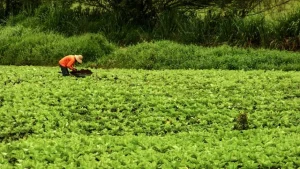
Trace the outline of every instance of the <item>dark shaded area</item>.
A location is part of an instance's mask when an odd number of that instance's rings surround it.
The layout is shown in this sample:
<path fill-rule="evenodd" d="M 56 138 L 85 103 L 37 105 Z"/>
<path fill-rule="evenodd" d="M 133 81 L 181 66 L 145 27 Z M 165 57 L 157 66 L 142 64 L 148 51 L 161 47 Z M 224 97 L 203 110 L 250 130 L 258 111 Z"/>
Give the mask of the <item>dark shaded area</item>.
<path fill-rule="evenodd" d="M 78 70 L 70 72 L 71 75 L 78 77 L 83 77 L 90 76 L 92 73 L 92 71 L 88 69 L 80 69 L 82 70 Z"/>
<path fill-rule="evenodd" d="M 34 132 L 32 128 L 28 128 L 30 129 L 23 129 L 19 131 L 12 131 L 8 133 L 0 133 L 0 142 L 6 142 L 15 141 L 26 138 L 31 135 L 35 133 Z"/>

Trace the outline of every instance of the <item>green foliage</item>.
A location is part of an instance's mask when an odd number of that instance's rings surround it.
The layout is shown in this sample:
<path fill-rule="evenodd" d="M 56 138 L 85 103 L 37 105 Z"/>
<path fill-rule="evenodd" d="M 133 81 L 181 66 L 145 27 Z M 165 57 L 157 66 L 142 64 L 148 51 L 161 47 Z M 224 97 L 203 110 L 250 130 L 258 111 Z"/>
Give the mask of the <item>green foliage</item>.
<path fill-rule="evenodd" d="M 22 25 L 26 27 L 35 28 L 45 31 L 50 31 L 55 32 L 69 36 L 82 34 L 89 33 L 93 33 L 98 32 L 103 24 L 99 19 L 99 17 L 105 17 L 102 15 L 100 15 L 98 11 L 91 11 L 88 9 L 84 9 L 79 6 L 71 9 L 67 4 L 67 6 L 62 4 L 52 3 L 48 4 L 46 3 L 35 10 L 33 14 L 29 14 L 25 11 L 16 16 L 12 16 L 8 19 L 6 24 L 10 26 L 18 25 Z M 106 22 L 108 19 L 106 17 Z"/>
<path fill-rule="evenodd" d="M 292 11 L 289 13 L 285 15 L 282 15 L 277 21 L 277 25 L 274 30 L 276 33 L 277 38 L 272 43 L 272 47 L 275 47 L 280 49 L 297 50 L 299 49 L 300 43 L 300 11 L 298 10 L 294 11 Z"/>
<path fill-rule="evenodd" d="M 93 74 L 85 78 L 63 77 L 57 73 L 60 67 L 10 66 L 0 66 L 0 168 L 182 168 L 258 168 L 299 168 L 299 142 L 299 113 L 300 101 L 299 87 L 300 79 L 299 72 L 263 71 L 179 70 L 165 70 L 157 71 L 118 69 L 93 69 Z M 240 112 L 247 112 L 248 129 L 240 131 L 232 130 L 235 124 L 234 119 L 239 116 Z M 240 122 L 245 123 L 242 117 Z"/>
<path fill-rule="evenodd" d="M 278 49 L 299 50 L 299 20 L 298 22 L 299 11 L 296 5 L 285 13 L 285 17 L 272 15 L 275 19 L 269 19 L 268 13 L 254 13 L 259 9 L 264 8 L 253 0 L 245 2 L 240 0 L 236 1 L 204 1 L 162 1 L 151 0 L 149 1 L 82 1 L 72 5 L 72 1 L 60 1 L 44 2 L 31 12 L 27 10 L 21 11 L 18 15 L 14 15 L 5 21 L 6 24 L 11 26 L 20 24 L 26 27 L 37 28 L 46 32 L 55 32 L 69 36 L 79 35 L 87 33 L 100 33 L 106 36 L 109 40 L 114 42 L 119 45 L 130 45 L 139 43 L 144 41 L 159 40 L 170 40 L 187 44 L 198 44 L 208 46 L 214 46 L 222 44 L 227 44 L 232 46 L 249 47 L 260 47 Z M 269 7 L 280 2 L 270 3 L 266 6 Z M 207 7 L 201 10 L 196 9 Z M 254 5 L 259 5 L 258 9 Z"/>
<path fill-rule="evenodd" d="M 261 49 L 244 49 L 225 45 L 217 47 L 210 47 L 210 48 L 193 45 L 183 45 L 168 41 L 159 41 L 155 42 L 145 42 L 137 45 L 119 49 L 109 55 L 107 55 L 98 59 L 98 66 L 106 68 L 124 68 L 147 69 L 226 69 L 235 70 L 240 69 L 249 70 L 253 69 L 278 70 L 300 70 L 299 64 L 300 62 L 299 54 L 291 52 L 271 50 Z"/>
<path fill-rule="evenodd" d="M 0 63 L 3 64 L 26 65 L 56 65 L 59 59 L 64 56 L 70 54 L 80 54 L 84 55 L 86 61 L 94 61 L 98 58 L 109 53 L 114 50 L 114 45 L 110 44 L 102 35 L 98 34 L 88 34 L 77 36 L 67 38 L 60 35 L 49 32 L 50 33 L 44 33 L 37 30 L 22 27 L 21 25 L 16 27 L 6 27 L 0 29 L 0 47 Z"/>
<path fill-rule="evenodd" d="M 245 49 L 234 47 L 230 47 L 225 45 L 217 47 L 210 47 L 210 48 L 193 45 L 183 45 L 169 41 L 146 42 L 124 48 L 117 49 L 113 44 L 108 42 L 101 34 L 86 34 L 78 36 L 66 37 L 51 32 L 44 33 L 36 29 L 31 29 L 20 26 L 14 27 L 4 27 L 0 29 L 0 64 L 29 65 L 56 65 L 58 60 L 65 55 L 70 54 L 81 54 L 85 56 L 85 62 L 89 62 L 89 65 L 93 67 L 116 68 L 156 69 L 227 69 L 234 70 L 241 69 L 248 70 L 252 69 L 279 70 L 300 70 L 299 64 L 300 60 L 299 55 L 291 52 L 261 49 Z"/>

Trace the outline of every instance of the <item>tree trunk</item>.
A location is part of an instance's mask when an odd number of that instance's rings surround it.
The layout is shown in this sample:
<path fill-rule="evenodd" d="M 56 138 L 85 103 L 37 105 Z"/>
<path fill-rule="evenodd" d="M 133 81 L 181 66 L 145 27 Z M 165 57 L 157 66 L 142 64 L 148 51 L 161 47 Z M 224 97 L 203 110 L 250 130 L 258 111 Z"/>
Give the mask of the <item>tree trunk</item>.
<path fill-rule="evenodd" d="M 8 17 L 10 13 L 11 6 L 10 2 L 12 2 L 10 0 L 6 0 L 6 1 L 5 5 L 6 3 L 5 11 L 5 15 L 4 13 L 5 17 Z"/>

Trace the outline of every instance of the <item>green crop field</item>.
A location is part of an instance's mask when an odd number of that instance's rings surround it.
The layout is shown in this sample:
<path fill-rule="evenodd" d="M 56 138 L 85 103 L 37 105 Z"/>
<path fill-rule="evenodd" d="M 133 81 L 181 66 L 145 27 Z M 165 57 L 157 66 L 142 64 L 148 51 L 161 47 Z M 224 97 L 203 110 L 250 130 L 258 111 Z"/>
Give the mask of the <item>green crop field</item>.
<path fill-rule="evenodd" d="M 260 70 L 244 71 L 214 70 L 150 70 L 118 69 L 91 69 L 95 73 L 85 78 L 63 77 L 58 73 L 59 67 L 9 66 L 0 66 L 0 168 L 6 169 L 15 168 L 71 168 L 176 168 L 225 168 L 230 169 L 243 168 L 247 169 L 266 168 L 300 168 L 300 72 L 294 71 L 268 71 Z"/>

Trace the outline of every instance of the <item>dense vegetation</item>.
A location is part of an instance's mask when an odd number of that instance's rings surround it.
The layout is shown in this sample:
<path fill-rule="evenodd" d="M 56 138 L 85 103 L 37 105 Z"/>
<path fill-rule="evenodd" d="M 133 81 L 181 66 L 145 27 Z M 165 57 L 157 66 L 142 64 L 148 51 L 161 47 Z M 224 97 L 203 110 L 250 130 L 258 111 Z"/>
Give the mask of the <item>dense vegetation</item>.
<path fill-rule="evenodd" d="M 92 75 L 85 78 L 63 77 L 57 72 L 59 67 L 9 66 L 0 66 L 0 168 L 158 168 L 300 168 L 300 137 L 299 115 L 300 99 L 299 87 L 300 79 L 299 72 L 267 71 L 262 70 L 246 71 L 211 70 L 162 70 L 158 71 L 119 69 L 96 69 Z"/>
<path fill-rule="evenodd" d="M 145 42 L 135 45 L 128 46 L 125 48 L 119 48 L 115 45 L 107 40 L 103 35 L 90 33 L 78 36 L 67 37 L 51 32 L 46 33 L 36 29 L 29 29 L 19 25 L 14 27 L 7 27 L 0 29 L 0 64 L 13 65 L 41 65 L 56 66 L 59 59 L 66 54 L 73 53 L 79 53 L 84 55 L 86 66 L 92 67 L 111 68 L 125 68 L 148 69 L 228 69 L 235 70 L 240 69 L 249 70 L 253 69 L 282 70 L 300 70 L 300 58 L 298 53 L 292 52 L 273 50 L 230 47 L 226 45 L 215 47 L 203 47 L 195 45 L 188 45 L 180 44 L 169 41 Z"/>
<path fill-rule="evenodd" d="M 170 40 L 185 43 L 190 43 L 207 46 L 225 44 L 243 47 L 260 47 L 278 49 L 299 50 L 300 13 L 298 1 L 290 0 L 279 1 L 275 0 L 250 0 L 246 2 L 243 0 L 210 1 L 200 0 L 170 0 L 166 1 L 150 0 L 145 1 L 136 0 L 132 1 L 122 0 L 87 0 L 83 1 L 77 0 L 57 1 L 31 0 L 20 0 L 6 1 L 7 8 L 2 8 L 5 4 L 4 0 L 0 0 L 0 13 L 8 15 L 1 20 L 4 26 L 11 26 L 20 24 L 32 28 L 38 28 L 46 32 L 52 31 L 69 36 L 78 35 L 86 33 L 101 33 L 111 41 L 119 45 L 135 44 L 139 42 L 157 40 Z"/>
<path fill-rule="evenodd" d="M 266 0 L 262 1 L 253 0 L 245 2 L 240 0 L 234 1 L 206 1 L 180 1 L 176 0 L 164 1 L 151 0 L 145 1 L 103 1 L 99 0 L 37 1 L 28 0 L 24 1 L 17 0 L 11 1 L 0 0 L 1 25 L 0 30 L 0 64 L 12 65 L 56 65 L 59 58 L 67 54 L 79 53 L 85 55 L 85 63 L 92 67 L 115 68 L 171 69 L 181 68 L 188 69 L 261 69 L 299 70 L 299 53 L 281 52 L 277 50 L 299 51 L 300 46 L 300 13 L 298 1 L 289 0 L 281 1 Z M 235 47 L 249 48 L 244 49 Z"/>
<path fill-rule="evenodd" d="M 297 0 L 115 0 L 0 0 L 0 64 L 17 66 L 0 66 L 0 168 L 127 168 L 220 168 L 233 169 L 242 168 L 249 169 L 300 168 L 300 108 L 300 76 L 299 72 L 300 68 L 300 8 Z M 64 77 L 59 73 L 58 60 L 66 54 L 84 54 L 84 63 L 81 67 L 90 67 L 94 73 L 86 78 Z M 37 67 L 37 65 L 50 66 L 56 67 Z"/>
<path fill-rule="evenodd" d="M 77 53 L 84 54 L 86 62 L 90 61 L 94 61 L 101 56 L 106 55 L 112 52 L 116 47 L 112 44 L 107 41 L 102 35 L 98 34 L 86 34 L 78 36 L 73 36 L 67 38 L 61 35 L 49 32 L 45 33 L 38 30 L 34 30 L 22 27 L 23 26 L 17 26 L 15 27 L 6 27 L 0 30 L 0 64 L 29 65 L 57 65 L 59 59 L 67 54 L 72 54 Z"/>
<path fill-rule="evenodd" d="M 89 66 L 93 66 L 105 68 L 124 68 L 147 69 L 209 69 L 250 70 L 254 69 L 275 70 L 300 70 L 300 58 L 299 53 L 264 49 L 244 49 L 225 45 L 217 47 L 202 47 L 194 45 L 183 45 L 167 41 L 156 41 L 158 42 L 149 43 L 145 42 L 140 44 L 117 50 L 109 55 L 104 56 L 97 60 L 97 63 L 88 64 Z"/>

